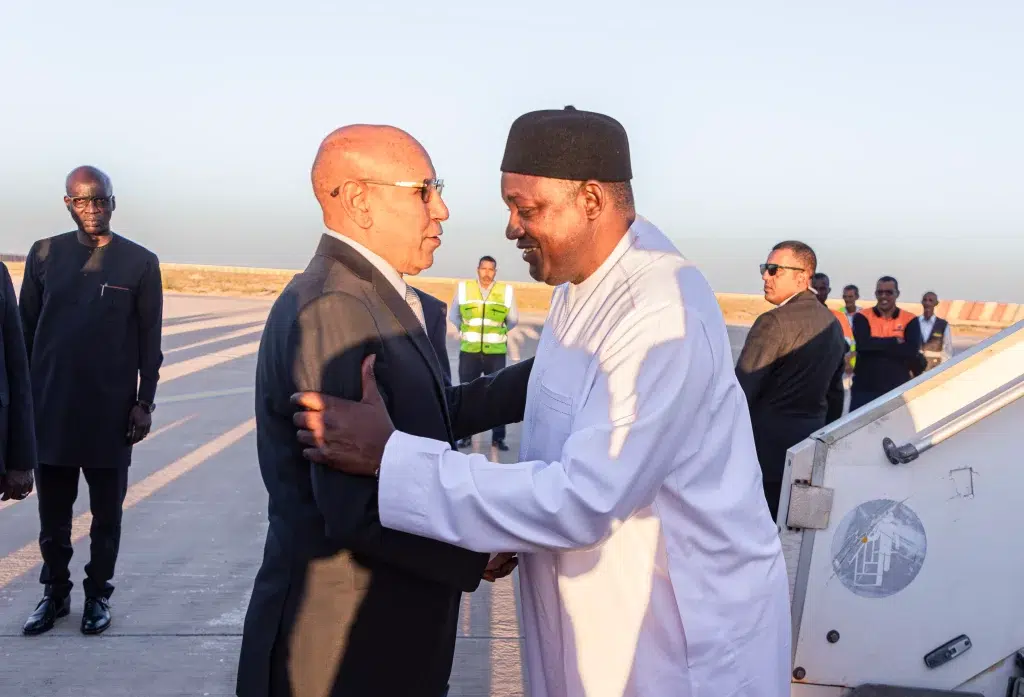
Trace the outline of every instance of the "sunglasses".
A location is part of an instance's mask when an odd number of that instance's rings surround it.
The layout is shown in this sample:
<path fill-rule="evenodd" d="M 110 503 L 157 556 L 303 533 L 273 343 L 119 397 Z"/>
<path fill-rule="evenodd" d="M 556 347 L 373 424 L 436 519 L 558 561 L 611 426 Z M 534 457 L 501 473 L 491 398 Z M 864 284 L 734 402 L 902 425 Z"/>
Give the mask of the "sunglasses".
<path fill-rule="evenodd" d="M 400 181 L 358 180 L 362 183 L 378 185 L 410 188 L 419 189 L 421 194 L 421 198 L 424 203 L 429 202 L 432 192 L 436 191 L 439 196 L 441 195 L 444 185 L 443 179 L 434 179 L 426 179 L 417 182 L 413 181 Z M 333 197 L 337 197 L 340 192 L 340 186 L 329 193 Z"/>
<path fill-rule="evenodd" d="M 803 268 L 787 266 L 770 263 L 762 263 L 759 268 L 762 275 L 766 273 L 770 276 L 775 276 L 780 269 L 787 269 L 797 271 L 804 271 Z"/>

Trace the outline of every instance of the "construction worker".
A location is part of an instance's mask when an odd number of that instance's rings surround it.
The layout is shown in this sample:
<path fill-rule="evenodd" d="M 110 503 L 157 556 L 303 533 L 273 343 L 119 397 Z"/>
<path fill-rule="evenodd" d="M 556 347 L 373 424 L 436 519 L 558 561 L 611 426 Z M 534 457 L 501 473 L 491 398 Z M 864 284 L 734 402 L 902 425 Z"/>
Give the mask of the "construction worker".
<path fill-rule="evenodd" d="M 858 359 L 855 367 L 849 408 L 851 412 L 907 382 L 923 370 L 924 360 L 921 354 L 921 334 L 917 316 L 896 306 L 899 295 L 898 281 L 890 276 L 883 276 L 876 284 L 876 306 L 859 311 L 854 318 L 853 330 L 858 352 Z"/>
<path fill-rule="evenodd" d="M 844 339 L 847 344 L 847 351 L 843 358 L 844 366 L 843 385 L 844 391 L 848 391 L 851 385 L 855 344 L 851 322 L 844 311 L 831 308 L 828 308 L 841 327 Z M 827 274 L 819 272 L 811 276 L 810 286 L 820 303 L 828 307 L 826 302 L 831 291 L 829 278 Z M 830 423 L 841 417 L 845 411 L 848 401 L 848 394 L 840 405 L 829 404 L 829 410 L 826 417 L 826 423 Z"/>
<path fill-rule="evenodd" d="M 495 282 L 496 262 L 492 256 L 484 256 L 478 261 L 477 280 L 460 281 L 450 307 L 449 319 L 460 330 L 459 379 L 462 383 L 470 382 L 480 376 L 494 373 L 506 366 L 507 344 L 507 334 L 518 322 L 518 313 L 512 285 Z M 503 452 L 509 449 L 505 442 L 506 430 L 504 425 L 492 429 L 492 445 Z M 459 440 L 458 447 L 468 447 L 471 443 L 471 437 Z"/>
<path fill-rule="evenodd" d="M 858 285 L 848 284 L 843 288 L 844 313 L 852 328 L 853 318 L 859 310 L 857 303 L 860 297 Z"/>
<path fill-rule="evenodd" d="M 810 284 L 820 303 L 827 306 L 827 300 L 830 293 L 830 279 L 826 274 L 818 272 L 813 275 Z M 832 313 L 840 322 L 843 329 L 843 334 L 846 339 L 848 344 L 853 340 L 852 329 L 852 324 L 848 319 L 845 312 L 840 310 L 829 308 Z"/>
<path fill-rule="evenodd" d="M 922 353 L 926 361 L 926 369 L 931 369 L 953 357 L 953 353 L 950 328 L 947 321 L 935 315 L 935 309 L 939 302 L 937 295 L 934 291 L 927 291 L 922 298 L 923 315 L 918 320 L 920 327 L 922 342 Z"/>

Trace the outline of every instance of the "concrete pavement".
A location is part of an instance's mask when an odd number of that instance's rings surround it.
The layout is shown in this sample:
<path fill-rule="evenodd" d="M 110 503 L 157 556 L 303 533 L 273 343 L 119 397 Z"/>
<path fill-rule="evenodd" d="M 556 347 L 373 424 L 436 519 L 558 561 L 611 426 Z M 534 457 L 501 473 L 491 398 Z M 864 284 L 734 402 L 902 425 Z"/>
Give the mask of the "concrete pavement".
<path fill-rule="evenodd" d="M 112 603 L 113 627 L 98 638 L 80 634 L 82 568 L 88 556 L 88 495 L 83 481 L 75 510 L 72 614 L 45 636 L 22 637 L 21 625 L 40 597 L 36 497 L 0 504 L 0 694 L 30 697 L 157 697 L 185 695 L 234 696 L 235 669 L 243 620 L 254 575 L 261 560 L 266 524 L 266 493 L 256 464 L 252 385 L 256 351 L 269 301 L 168 295 L 166 299 L 164 351 L 166 355 L 151 436 L 136 448 L 123 524 L 123 535 Z M 519 629 L 515 602 L 517 574 L 465 596 L 450 697 L 522 696 Z M 541 318 L 533 317 L 513 333 L 513 358 L 526 358 L 534 353 Z M 501 460 L 512 461 L 518 448 L 519 425 L 509 426 L 510 453 L 503 453 Z M 746 329 L 730 328 L 735 355 L 741 346 Z M 490 451 L 490 434 L 480 434 L 473 447 Z M 450 336 L 449 355 L 457 358 L 458 343 Z"/>

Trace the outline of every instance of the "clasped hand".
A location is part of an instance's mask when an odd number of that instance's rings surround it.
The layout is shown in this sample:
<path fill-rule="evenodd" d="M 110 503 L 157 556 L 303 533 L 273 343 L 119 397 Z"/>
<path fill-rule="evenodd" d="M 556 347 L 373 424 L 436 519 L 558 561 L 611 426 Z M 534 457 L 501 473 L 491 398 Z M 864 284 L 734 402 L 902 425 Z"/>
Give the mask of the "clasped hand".
<path fill-rule="evenodd" d="M 293 422 L 298 429 L 297 438 L 304 446 L 303 455 L 312 462 L 326 465 L 353 475 L 372 476 L 377 473 L 388 441 L 395 430 L 385 404 L 378 390 L 373 370 L 375 355 L 370 355 L 362 362 L 362 400 L 357 402 L 314 392 L 304 392 L 293 395 L 290 401 L 301 409 L 293 415 Z"/>
<path fill-rule="evenodd" d="M 25 498 L 32 492 L 34 483 L 33 470 L 11 470 L 0 476 L 0 500 L 21 500 Z"/>
<path fill-rule="evenodd" d="M 501 553 L 494 556 L 488 563 L 482 577 L 484 581 L 493 582 L 500 578 L 506 577 L 511 574 L 518 564 L 518 559 L 514 553 Z"/>

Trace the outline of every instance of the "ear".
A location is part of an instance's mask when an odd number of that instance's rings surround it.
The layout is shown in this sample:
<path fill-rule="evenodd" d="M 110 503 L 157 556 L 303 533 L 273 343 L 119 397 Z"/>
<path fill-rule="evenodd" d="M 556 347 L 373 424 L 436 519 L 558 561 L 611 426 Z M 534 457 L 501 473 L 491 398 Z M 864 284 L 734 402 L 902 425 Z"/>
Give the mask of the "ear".
<path fill-rule="evenodd" d="M 111 196 L 111 212 L 114 212 L 116 209 L 116 199 L 112 194 Z"/>
<path fill-rule="evenodd" d="M 368 198 L 368 188 L 356 181 L 349 181 L 340 187 L 337 199 L 348 216 L 361 228 L 368 229 L 373 226 L 373 221 L 370 204 Z"/>
<path fill-rule="evenodd" d="M 587 181 L 581 189 L 579 195 L 583 197 L 584 205 L 584 209 L 589 220 L 594 220 L 598 218 L 604 210 L 610 205 L 609 193 L 598 181 Z"/>

